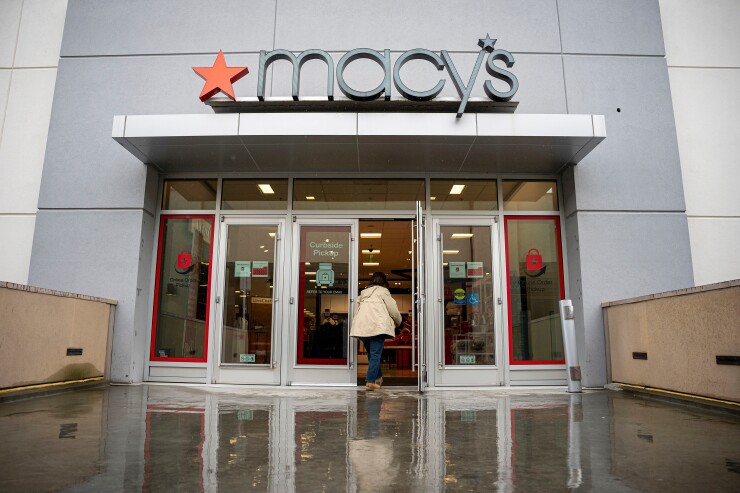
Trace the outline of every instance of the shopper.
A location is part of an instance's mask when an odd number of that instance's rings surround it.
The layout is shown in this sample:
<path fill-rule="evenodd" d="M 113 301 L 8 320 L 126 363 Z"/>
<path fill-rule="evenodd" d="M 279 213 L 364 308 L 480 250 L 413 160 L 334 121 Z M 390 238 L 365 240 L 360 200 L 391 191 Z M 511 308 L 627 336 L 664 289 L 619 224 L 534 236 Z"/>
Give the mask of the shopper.
<path fill-rule="evenodd" d="M 376 272 L 372 276 L 368 287 L 361 292 L 357 300 L 350 335 L 360 339 L 365 347 L 368 354 L 368 367 L 366 377 L 366 390 L 375 390 L 380 388 L 383 380 L 380 364 L 385 339 L 395 337 L 395 329 L 402 321 L 398 308 L 388 289 L 388 282 L 386 276 L 383 272 Z"/>

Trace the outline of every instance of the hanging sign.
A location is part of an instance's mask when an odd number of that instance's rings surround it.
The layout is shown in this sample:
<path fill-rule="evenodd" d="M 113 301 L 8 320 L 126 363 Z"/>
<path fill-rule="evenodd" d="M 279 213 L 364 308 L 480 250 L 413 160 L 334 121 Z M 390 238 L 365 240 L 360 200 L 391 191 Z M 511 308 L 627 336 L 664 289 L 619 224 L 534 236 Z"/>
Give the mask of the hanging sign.
<path fill-rule="evenodd" d="M 252 261 L 252 277 L 269 277 L 269 261 Z"/>
<path fill-rule="evenodd" d="M 466 269 L 465 262 L 449 262 L 448 266 L 449 268 L 449 278 L 466 278 Z"/>
<path fill-rule="evenodd" d="M 467 262 L 467 278 L 484 278 L 483 266 L 483 262 Z"/>
<path fill-rule="evenodd" d="M 236 261 L 235 264 L 234 277 L 243 277 L 247 278 L 251 276 L 251 261 Z"/>

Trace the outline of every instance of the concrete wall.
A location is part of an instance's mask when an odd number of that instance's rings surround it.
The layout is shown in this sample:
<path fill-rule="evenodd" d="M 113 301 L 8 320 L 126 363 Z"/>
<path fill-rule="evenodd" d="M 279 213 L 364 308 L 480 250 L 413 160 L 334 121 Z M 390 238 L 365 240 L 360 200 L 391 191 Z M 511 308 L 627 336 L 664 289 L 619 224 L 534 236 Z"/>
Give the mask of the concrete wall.
<path fill-rule="evenodd" d="M 118 299 L 120 303 L 114 346 L 112 380 L 130 382 L 142 380 L 146 335 L 150 331 L 151 275 L 157 172 L 144 166 L 110 138 L 114 114 L 211 113 L 197 98 L 203 83 L 190 68 L 211 65 L 219 48 L 227 54 L 229 65 L 249 65 L 251 73 L 234 86 L 237 96 L 255 96 L 259 50 L 320 48 L 338 55 L 357 47 L 390 48 L 394 55 L 416 47 L 450 50 L 460 72 L 467 78 L 479 50 L 477 39 L 490 33 L 500 47 L 514 52 L 520 87 L 517 97 L 520 113 L 581 113 L 606 115 L 608 137 L 593 154 L 563 175 L 571 298 L 576 306 L 585 385 L 602 385 L 606 380 L 601 301 L 693 285 L 684 198 L 657 1 L 633 0 L 468 0 L 460 2 L 437 0 L 420 4 L 382 0 L 361 11 L 359 4 L 341 1 L 262 0 L 248 3 L 234 0 L 206 3 L 197 0 L 161 1 L 70 0 L 67 17 L 40 196 L 29 279 L 32 284 Z M 289 64 L 273 63 L 266 85 L 268 96 L 290 96 Z M 308 63 L 301 76 L 302 95 L 322 95 L 326 74 L 319 62 Z M 359 63 L 347 72 L 347 79 L 357 90 L 369 89 L 377 83 L 377 66 Z M 431 65 L 413 62 L 403 68 L 406 81 L 421 86 L 440 77 Z M 457 96 L 450 82 L 440 96 Z M 472 96 L 483 96 L 480 83 Z"/>
<path fill-rule="evenodd" d="M 0 374 L 0 389 L 44 383 L 75 380 L 105 375 L 109 346 L 109 334 L 112 330 L 115 313 L 115 302 L 9 283 L 0 282 L 0 360 L 2 364 Z M 81 356 L 66 356 L 67 348 L 82 348 Z"/>
<path fill-rule="evenodd" d="M 27 283 L 44 156 L 67 3 L 67 0 L 1 0 L 0 5 L 0 112 L 0 230 L 2 234 L 0 244 L 0 280 L 21 283 Z"/>
<path fill-rule="evenodd" d="M 710 2 L 699 0 L 660 0 L 668 67 L 680 152 L 695 279 L 696 284 L 716 283 L 740 277 L 740 261 L 730 261 L 735 255 L 736 245 L 740 244 L 740 196 L 737 192 L 737 184 L 740 180 L 740 167 L 738 163 L 740 144 L 737 134 L 740 123 L 740 55 L 738 48 L 740 44 L 740 2 L 733 0 L 718 0 Z"/>
<path fill-rule="evenodd" d="M 639 299 L 604 304 L 605 324 L 608 340 L 611 381 L 651 387 L 740 402 L 740 368 L 732 365 L 717 365 L 716 355 L 740 356 L 740 279 L 735 281 L 701 287 Z M 647 352 L 647 360 L 633 359 L 633 352 Z"/>

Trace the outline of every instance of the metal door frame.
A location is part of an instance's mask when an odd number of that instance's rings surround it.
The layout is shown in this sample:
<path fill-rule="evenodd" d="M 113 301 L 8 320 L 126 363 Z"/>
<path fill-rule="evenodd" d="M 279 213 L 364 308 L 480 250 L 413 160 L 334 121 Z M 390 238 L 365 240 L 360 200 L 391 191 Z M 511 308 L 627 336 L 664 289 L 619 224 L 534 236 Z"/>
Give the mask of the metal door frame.
<path fill-rule="evenodd" d="M 504 346 L 506 341 L 504 329 L 502 272 L 505 272 L 499 262 L 500 257 L 499 246 L 499 226 L 497 217 L 478 217 L 445 215 L 432 218 L 432 228 L 433 240 L 429 250 L 431 254 L 428 270 L 431 274 L 428 286 L 430 296 L 433 301 L 428 307 L 430 340 L 427 345 L 429 349 L 429 366 L 433 375 L 433 387 L 472 387 L 499 386 L 504 385 L 506 369 Z M 470 367 L 466 366 L 444 364 L 444 322 L 443 261 L 441 227 L 450 225 L 465 226 L 488 226 L 490 230 L 494 316 L 494 352 L 495 364 Z"/>
<path fill-rule="evenodd" d="M 215 383 L 269 385 L 277 385 L 281 384 L 282 330 L 283 316 L 282 295 L 287 283 L 283 282 L 284 277 L 285 241 L 286 221 L 284 216 L 255 216 L 229 215 L 220 217 L 218 253 L 216 260 L 216 284 L 215 319 L 213 324 L 212 371 L 211 381 Z M 251 226 L 253 225 L 273 225 L 277 226 L 273 252 L 273 311 L 271 333 L 271 361 L 270 365 L 250 366 L 234 363 L 222 363 L 223 325 L 223 313 L 225 305 L 226 258 L 229 226 Z"/>

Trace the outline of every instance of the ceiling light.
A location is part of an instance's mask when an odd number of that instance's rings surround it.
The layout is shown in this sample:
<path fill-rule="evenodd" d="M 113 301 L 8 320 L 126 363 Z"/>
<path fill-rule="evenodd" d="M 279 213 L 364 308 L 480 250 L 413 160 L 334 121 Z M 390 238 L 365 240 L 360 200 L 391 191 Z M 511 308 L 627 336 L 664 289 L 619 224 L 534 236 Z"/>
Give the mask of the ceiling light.
<path fill-rule="evenodd" d="M 546 192 L 546 194 L 552 194 L 553 192 L 552 186 L 551 188 L 549 188 Z"/>
<path fill-rule="evenodd" d="M 258 248 L 263 249 L 266 247 L 263 245 L 262 245 Z"/>
<path fill-rule="evenodd" d="M 306 270 L 305 275 L 315 275 L 316 273 L 316 271 L 307 271 Z"/>
<path fill-rule="evenodd" d="M 259 184 L 257 185 L 260 191 L 264 194 L 274 194 L 274 190 L 272 188 L 269 184 Z"/>
<path fill-rule="evenodd" d="M 309 262 L 305 262 L 304 266 L 305 265 L 308 266 L 312 264 Z"/>
<path fill-rule="evenodd" d="M 459 250 L 443 250 L 443 254 L 445 254 L 454 255 L 459 253 Z"/>
<path fill-rule="evenodd" d="M 309 282 L 315 283 L 317 281 L 314 279 L 310 279 Z"/>
<path fill-rule="evenodd" d="M 431 196 L 430 199 L 431 200 L 433 201 L 436 200 L 436 196 Z"/>
<path fill-rule="evenodd" d="M 271 232 L 267 234 L 269 235 L 269 236 L 273 238 L 277 235 L 276 234 L 275 232 Z"/>
<path fill-rule="evenodd" d="M 379 264 L 379 262 L 363 262 L 363 266 L 378 266 Z"/>
<path fill-rule="evenodd" d="M 361 238 L 380 238 L 382 237 L 382 233 L 361 233 Z"/>
<path fill-rule="evenodd" d="M 453 233 L 451 236 L 452 239 L 469 238 L 473 237 L 475 235 L 472 233 Z"/>
<path fill-rule="evenodd" d="M 365 249 L 367 250 L 362 250 L 362 253 L 365 254 L 380 254 L 380 250 L 378 249 L 371 249 L 369 250 Z"/>
<path fill-rule="evenodd" d="M 461 194 L 466 186 L 467 185 L 454 184 L 456 185 L 453 185 L 449 193 L 452 195 L 457 195 Z"/>
<path fill-rule="evenodd" d="M 306 200 L 315 200 L 315 196 L 306 196 L 306 198 L 305 196 Z"/>

